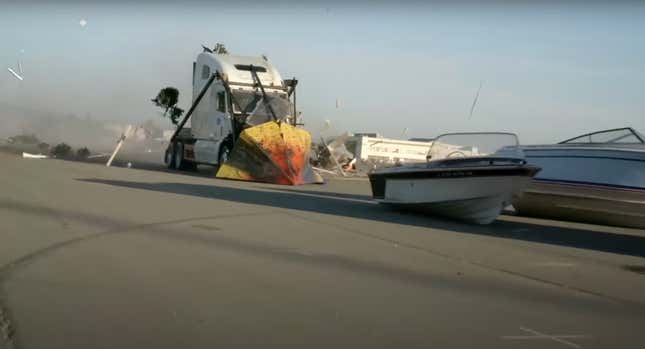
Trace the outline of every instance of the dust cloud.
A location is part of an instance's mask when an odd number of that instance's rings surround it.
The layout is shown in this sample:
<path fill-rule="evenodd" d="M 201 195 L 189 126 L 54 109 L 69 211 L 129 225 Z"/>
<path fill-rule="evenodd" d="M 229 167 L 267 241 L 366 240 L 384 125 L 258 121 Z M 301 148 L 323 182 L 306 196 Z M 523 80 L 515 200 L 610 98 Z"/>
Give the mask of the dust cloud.
<path fill-rule="evenodd" d="M 33 134 L 41 141 L 52 145 L 64 142 L 75 148 L 86 147 L 95 152 L 108 151 L 112 149 L 128 126 L 127 122 L 94 119 L 90 114 L 81 116 L 73 114 L 66 114 L 14 106 L 0 103 L 0 139 L 6 140 L 11 136 Z M 164 130 L 167 138 L 168 131 L 173 129 L 169 121 L 159 117 L 159 119 L 150 119 L 131 126 L 139 126 L 134 134 L 128 139 L 129 149 L 136 149 L 140 147 L 149 147 L 159 148 L 165 143 Z"/>

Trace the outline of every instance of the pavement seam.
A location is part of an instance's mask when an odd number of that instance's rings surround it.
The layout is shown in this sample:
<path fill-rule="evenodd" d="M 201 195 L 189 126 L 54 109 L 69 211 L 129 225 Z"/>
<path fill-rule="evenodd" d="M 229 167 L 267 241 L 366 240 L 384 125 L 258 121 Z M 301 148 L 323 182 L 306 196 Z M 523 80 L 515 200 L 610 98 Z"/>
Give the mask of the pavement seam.
<path fill-rule="evenodd" d="M 480 262 L 470 260 L 452 255 L 409 243 L 387 238 L 355 229 L 352 229 L 345 226 L 311 218 L 304 217 L 291 212 L 285 212 L 286 215 L 306 221 L 315 223 L 328 225 L 350 233 L 392 244 L 396 244 L 400 247 L 412 249 L 443 258 L 455 262 L 462 263 L 477 267 L 485 270 L 492 271 L 552 286 L 603 299 L 615 303 L 627 305 L 632 305 L 645 308 L 645 304 L 635 301 L 611 296 L 562 283 L 548 280 L 513 271 L 507 269 L 496 267 Z"/>

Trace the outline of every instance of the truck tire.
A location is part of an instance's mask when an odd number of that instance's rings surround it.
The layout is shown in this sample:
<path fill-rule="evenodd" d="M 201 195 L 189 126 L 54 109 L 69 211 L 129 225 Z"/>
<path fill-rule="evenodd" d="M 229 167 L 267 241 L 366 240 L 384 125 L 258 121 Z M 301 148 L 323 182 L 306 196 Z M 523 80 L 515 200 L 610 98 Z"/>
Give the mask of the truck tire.
<path fill-rule="evenodd" d="M 171 169 L 175 168 L 175 158 L 174 151 L 175 147 L 171 143 L 166 150 L 165 153 L 164 158 L 164 162 L 170 170 Z"/>
<path fill-rule="evenodd" d="M 184 162 L 183 156 L 184 150 L 183 143 L 179 142 L 177 142 L 173 148 L 174 150 L 173 154 L 174 164 L 174 168 L 177 170 L 182 170 L 185 160 Z"/>
<path fill-rule="evenodd" d="M 218 166 L 220 166 L 228 160 L 231 151 L 231 147 L 228 141 L 225 141 L 221 146 L 219 151 L 218 160 Z"/>

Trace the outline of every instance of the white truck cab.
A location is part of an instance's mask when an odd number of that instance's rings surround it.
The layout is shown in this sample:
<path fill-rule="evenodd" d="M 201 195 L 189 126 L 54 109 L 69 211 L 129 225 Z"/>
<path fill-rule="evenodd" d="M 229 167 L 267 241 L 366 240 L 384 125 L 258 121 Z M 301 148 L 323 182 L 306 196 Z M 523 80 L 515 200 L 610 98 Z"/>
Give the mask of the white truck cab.
<path fill-rule="evenodd" d="M 295 111 L 295 91 L 296 79 L 283 80 L 279 73 L 264 56 L 260 57 L 241 56 L 229 54 L 224 50 L 213 51 L 205 48 L 204 52 L 199 54 L 193 66 L 193 106 L 192 115 L 188 112 L 184 118 L 190 117 L 190 128 L 185 128 L 181 123 L 166 153 L 166 162 L 169 167 L 180 168 L 193 167 L 197 164 L 217 165 L 225 161 L 238 135 L 244 128 L 268 121 L 274 118 L 296 124 Z M 216 78 L 207 86 L 214 74 Z M 207 88 L 200 100 L 203 89 Z"/>

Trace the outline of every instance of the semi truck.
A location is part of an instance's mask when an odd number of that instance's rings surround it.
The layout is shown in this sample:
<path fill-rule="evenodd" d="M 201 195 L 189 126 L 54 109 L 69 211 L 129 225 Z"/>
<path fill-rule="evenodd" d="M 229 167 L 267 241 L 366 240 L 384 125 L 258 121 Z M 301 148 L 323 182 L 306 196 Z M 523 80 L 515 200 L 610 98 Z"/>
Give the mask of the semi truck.
<path fill-rule="evenodd" d="M 246 180 L 252 180 L 283 184 L 300 184 L 317 181 L 309 163 L 310 134 L 300 127 L 296 105 L 296 93 L 297 79 L 283 79 L 277 69 L 271 64 L 266 56 L 252 57 L 229 54 L 222 44 L 218 44 L 214 49 L 204 48 L 193 63 L 192 84 L 193 88 L 192 105 L 178 125 L 165 152 L 165 162 L 168 167 L 176 169 L 193 169 L 199 164 L 215 165 L 220 166 L 216 177 Z M 186 125 L 190 119 L 190 128 Z"/>

